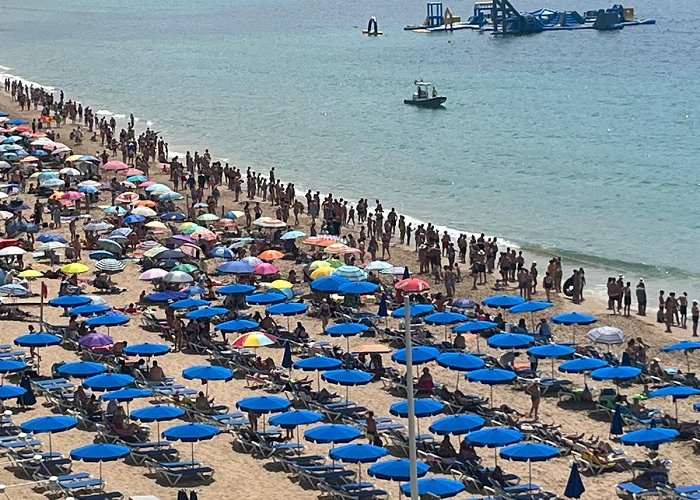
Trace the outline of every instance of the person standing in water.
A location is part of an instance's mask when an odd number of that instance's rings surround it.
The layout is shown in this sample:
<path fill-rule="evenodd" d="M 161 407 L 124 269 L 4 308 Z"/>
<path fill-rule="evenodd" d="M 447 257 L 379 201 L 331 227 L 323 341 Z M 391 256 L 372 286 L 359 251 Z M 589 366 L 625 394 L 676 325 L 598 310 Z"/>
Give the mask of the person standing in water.
<path fill-rule="evenodd" d="M 698 322 L 700 318 L 700 310 L 698 307 L 698 301 L 693 299 L 691 311 L 692 327 L 693 332 L 692 335 L 694 337 L 698 337 L 697 328 L 698 330 Z"/>
<path fill-rule="evenodd" d="M 636 290 L 636 295 L 638 306 L 638 315 L 642 316 L 646 316 L 646 312 L 647 298 L 646 291 L 643 279 L 640 279 L 637 285 Z"/>

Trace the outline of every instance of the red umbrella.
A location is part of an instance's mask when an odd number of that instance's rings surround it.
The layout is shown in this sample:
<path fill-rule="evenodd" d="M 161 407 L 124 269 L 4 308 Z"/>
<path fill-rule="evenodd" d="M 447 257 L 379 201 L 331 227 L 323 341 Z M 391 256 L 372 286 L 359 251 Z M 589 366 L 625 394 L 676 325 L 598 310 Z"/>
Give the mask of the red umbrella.
<path fill-rule="evenodd" d="M 411 293 L 419 293 L 430 289 L 430 285 L 425 281 L 420 279 L 414 278 L 410 278 L 404 279 L 396 283 L 395 288 L 404 292 Z"/>

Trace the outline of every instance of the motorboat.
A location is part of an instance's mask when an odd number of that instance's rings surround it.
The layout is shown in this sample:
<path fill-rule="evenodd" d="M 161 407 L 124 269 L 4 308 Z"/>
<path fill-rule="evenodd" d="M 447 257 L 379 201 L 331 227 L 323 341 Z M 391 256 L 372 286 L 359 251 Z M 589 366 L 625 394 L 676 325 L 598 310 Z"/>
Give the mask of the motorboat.
<path fill-rule="evenodd" d="M 442 106 L 446 101 L 448 97 L 438 95 L 436 88 L 431 83 L 421 80 L 417 80 L 413 82 L 417 89 L 413 94 L 411 99 L 404 99 L 405 104 L 429 108 L 437 108 Z"/>

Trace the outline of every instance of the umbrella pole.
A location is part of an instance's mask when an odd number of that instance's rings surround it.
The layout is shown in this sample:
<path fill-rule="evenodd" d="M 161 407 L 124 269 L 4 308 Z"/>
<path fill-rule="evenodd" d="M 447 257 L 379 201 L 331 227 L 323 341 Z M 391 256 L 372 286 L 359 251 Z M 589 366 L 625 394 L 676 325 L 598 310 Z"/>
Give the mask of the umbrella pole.
<path fill-rule="evenodd" d="M 555 377 L 554 360 L 554 358 L 552 358 L 551 361 L 552 375 L 552 379 L 556 378 Z"/>
<path fill-rule="evenodd" d="M 496 447 L 494 447 L 494 463 L 496 467 L 498 463 L 498 452 Z"/>
<path fill-rule="evenodd" d="M 99 472 L 100 482 L 102 482 L 102 462 L 100 459 L 99 464 Z"/>
<path fill-rule="evenodd" d="M 529 484 L 532 484 L 532 469 L 531 464 L 532 464 L 531 460 L 528 460 L 529 478 Z"/>
<path fill-rule="evenodd" d="M 349 386 L 346 386 L 346 394 L 345 401 L 346 405 L 347 405 L 349 397 Z"/>
<path fill-rule="evenodd" d="M 362 467 L 361 462 L 358 462 L 358 482 L 361 483 L 362 483 Z"/>
<path fill-rule="evenodd" d="M 480 352 L 480 345 L 479 340 L 480 336 L 477 332 L 476 337 L 476 346 L 477 350 L 476 354 L 478 355 Z"/>
<path fill-rule="evenodd" d="M 287 316 L 287 330 L 289 333 L 290 329 L 290 318 L 291 317 Z"/>
<path fill-rule="evenodd" d="M 576 345 L 576 324 L 574 324 L 573 327 L 573 344 Z"/>
<path fill-rule="evenodd" d="M 191 462 L 193 466 L 194 464 L 194 441 L 192 441 L 191 444 Z"/>
<path fill-rule="evenodd" d="M 689 357 L 689 353 L 686 349 L 685 354 L 685 355 L 687 363 L 687 373 L 690 372 L 690 364 Z"/>
<path fill-rule="evenodd" d="M 52 454 L 52 441 L 51 432 L 48 433 L 49 437 L 49 456 L 53 455 Z"/>
<path fill-rule="evenodd" d="M 157 434 L 156 441 L 158 444 L 157 446 L 159 449 L 160 445 L 160 431 L 159 420 L 156 420 L 157 428 Z"/>
<path fill-rule="evenodd" d="M 320 390 L 320 370 L 318 370 L 316 371 L 317 375 L 317 394 Z"/>
<path fill-rule="evenodd" d="M 456 390 L 458 390 L 459 382 L 461 374 L 460 372 L 457 372 L 456 385 Z"/>
<path fill-rule="evenodd" d="M 350 353 L 350 347 L 349 340 L 349 336 L 346 336 L 347 349 L 347 353 Z"/>
<path fill-rule="evenodd" d="M 677 400 L 674 396 L 673 400 L 675 409 L 675 418 L 677 422 L 678 420 L 678 407 Z"/>
<path fill-rule="evenodd" d="M 405 315 L 404 319 L 405 327 L 405 338 L 407 377 L 406 376 L 407 392 L 408 414 L 408 431 L 410 486 L 410 496 L 411 500 L 418 500 L 417 469 L 416 435 L 415 430 L 415 412 L 413 388 L 412 367 L 413 362 L 412 357 L 412 346 L 410 304 L 409 295 L 404 296 L 404 303 Z"/>
<path fill-rule="evenodd" d="M 493 409 L 493 385 L 490 385 L 490 409 Z"/>

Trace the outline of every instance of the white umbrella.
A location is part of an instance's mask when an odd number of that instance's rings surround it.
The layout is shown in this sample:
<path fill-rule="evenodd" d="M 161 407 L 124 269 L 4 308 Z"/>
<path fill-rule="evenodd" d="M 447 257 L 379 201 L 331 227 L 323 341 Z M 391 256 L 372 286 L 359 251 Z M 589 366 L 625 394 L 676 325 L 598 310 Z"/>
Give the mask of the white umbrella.
<path fill-rule="evenodd" d="M 618 345 L 623 343 L 625 338 L 624 333 L 618 328 L 607 326 L 602 326 L 590 330 L 587 334 L 587 338 L 593 342 L 596 343 L 607 345 L 609 350 L 609 345 Z"/>
<path fill-rule="evenodd" d="M 121 261 L 112 258 L 100 259 L 96 264 L 96 268 L 101 271 L 108 272 L 122 272 L 125 268 L 125 262 Z"/>
<path fill-rule="evenodd" d="M 56 241 L 48 241 L 50 242 L 43 243 L 36 248 L 37 251 L 43 251 L 43 252 L 66 248 L 68 246 L 64 243 L 63 243 Z"/>
<path fill-rule="evenodd" d="M 143 206 L 142 206 L 134 208 L 135 209 L 131 210 L 131 214 L 138 215 L 140 215 L 144 217 L 154 217 L 158 214 L 157 213 L 156 211 L 150 208 Z"/>
<path fill-rule="evenodd" d="M 252 222 L 253 225 L 264 228 L 283 228 L 287 226 L 287 224 L 281 220 L 270 217 L 261 217 Z"/>
<path fill-rule="evenodd" d="M 190 274 L 180 271 L 171 271 L 162 277 L 162 282 L 173 283 L 189 283 L 194 281 L 194 278 Z"/>
<path fill-rule="evenodd" d="M 15 246 L 9 246 L 2 249 L 0 249 L 0 256 L 16 256 L 25 254 L 26 252 L 25 250 L 19 247 Z"/>

